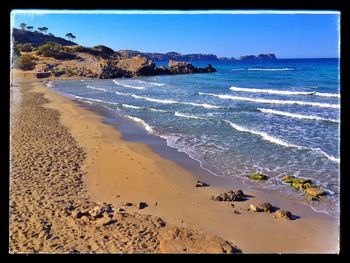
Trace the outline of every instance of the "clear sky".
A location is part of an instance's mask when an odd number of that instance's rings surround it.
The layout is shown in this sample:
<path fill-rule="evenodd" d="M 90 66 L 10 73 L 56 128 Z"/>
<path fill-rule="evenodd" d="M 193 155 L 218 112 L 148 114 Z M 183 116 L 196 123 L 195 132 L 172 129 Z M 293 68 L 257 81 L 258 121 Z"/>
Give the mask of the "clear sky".
<path fill-rule="evenodd" d="M 340 15 L 336 14 L 15 14 L 13 18 L 13 25 L 18 28 L 19 24 L 23 22 L 36 28 L 44 26 L 48 27 L 48 31 L 63 38 L 66 33 L 71 32 L 77 37 L 75 41 L 79 44 L 85 46 L 105 45 L 115 50 L 130 49 L 145 52 L 158 52 L 162 53 L 174 51 L 184 54 L 193 53 L 211 53 L 218 56 L 237 57 L 243 55 L 265 53 L 275 53 L 278 58 L 307 58 L 338 57 L 338 27 Z"/>

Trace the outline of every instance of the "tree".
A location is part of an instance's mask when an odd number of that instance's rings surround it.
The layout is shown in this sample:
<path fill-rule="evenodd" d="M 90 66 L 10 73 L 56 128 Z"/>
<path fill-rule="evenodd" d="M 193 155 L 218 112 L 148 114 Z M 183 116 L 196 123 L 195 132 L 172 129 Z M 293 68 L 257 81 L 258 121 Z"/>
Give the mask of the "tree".
<path fill-rule="evenodd" d="M 33 31 L 33 28 L 35 27 L 31 26 L 27 26 L 27 28 L 29 31 Z"/>
<path fill-rule="evenodd" d="M 47 32 L 48 28 L 46 27 L 38 27 L 38 30 L 43 33 L 45 34 Z"/>
<path fill-rule="evenodd" d="M 72 37 L 73 35 L 73 37 L 75 36 L 71 33 L 67 33 L 65 36 L 71 41 Z"/>
<path fill-rule="evenodd" d="M 71 37 L 72 40 L 76 39 L 76 36 L 72 34 Z"/>
<path fill-rule="evenodd" d="M 48 29 L 47 27 L 42 27 L 42 31 L 43 31 L 45 35 Z"/>
<path fill-rule="evenodd" d="M 24 31 L 25 30 L 27 25 L 24 23 L 22 23 L 18 26 Z"/>

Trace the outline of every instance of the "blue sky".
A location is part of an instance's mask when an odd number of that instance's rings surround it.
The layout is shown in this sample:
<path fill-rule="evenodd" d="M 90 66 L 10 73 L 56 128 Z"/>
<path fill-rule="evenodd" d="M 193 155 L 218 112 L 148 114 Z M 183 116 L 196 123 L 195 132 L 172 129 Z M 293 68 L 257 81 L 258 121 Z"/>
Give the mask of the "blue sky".
<path fill-rule="evenodd" d="M 175 51 L 183 54 L 192 53 L 211 53 L 219 56 L 238 57 L 242 55 L 265 53 L 275 53 L 278 58 L 305 58 L 338 57 L 338 14 L 121 14 L 14 14 L 13 25 L 18 28 L 19 24 L 23 22 L 36 28 L 44 26 L 48 27 L 50 32 L 57 36 L 64 37 L 65 33 L 72 32 L 76 37 L 76 43 L 89 47 L 101 44 L 111 47 L 115 50 L 126 49 L 138 50 L 144 52 L 166 52 Z"/>

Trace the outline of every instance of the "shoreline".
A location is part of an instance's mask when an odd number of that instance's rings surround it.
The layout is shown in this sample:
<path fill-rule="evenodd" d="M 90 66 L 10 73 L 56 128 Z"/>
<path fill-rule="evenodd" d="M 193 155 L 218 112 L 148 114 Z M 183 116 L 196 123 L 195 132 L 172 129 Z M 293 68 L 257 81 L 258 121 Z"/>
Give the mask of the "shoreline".
<path fill-rule="evenodd" d="M 87 154 L 86 160 L 81 170 L 86 171 L 83 181 L 90 197 L 94 201 L 111 203 L 116 206 L 126 202 L 136 203 L 142 201 L 148 202 L 149 206 L 141 210 L 131 207 L 126 209 L 130 213 L 138 212 L 145 215 L 149 214 L 161 217 L 172 224 L 179 226 L 193 226 L 205 232 L 217 235 L 235 244 L 245 253 L 296 253 L 300 252 L 313 253 L 317 252 L 330 253 L 335 253 L 339 251 L 337 236 L 335 232 L 340 233 L 336 220 L 321 215 L 315 216 L 300 207 L 289 208 L 285 202 L 276 197 L 271 201 L 266 199 L 267 195 L 262 195 L 255 191 L 243 191 L 251 196 L 247 201 L 233 203 L 241 214 L 234 214 L 229 202 L 215 202 L 209 199 L 211 194 L 217 194 L 227 190 L 225 184 L 216 186 L 213 179 L 203 175 L 203 180 L 214 186 L 199 188 L 195 188 L 195 173 L 173 161 L 165 158 L 154 149 L 145 143 L 135 142 L 124 140 L 122 132 L 117 129 L 116 125 L 106 122 L 103 117 L 71 100 L 49 90 L 43 86 L 42 81 L 36 80 L 36 86 L 34 91 L 42 93 L 51 102 L 44 107 L 57 110 L 60 114 L 60 122 L 68 128 L 80 146 L 84 148 Z M 251 203 L 256 204 L 262 201 L 269 201 L 274 206 L 279 206 L 283 209 L 288 210 L 300 217 L 295 220 L 274 219 L 271 214 L 263 213 L 256 213 L 246 210 Z M 320 243 L 326 236 L 327 242 Z M 238 190 L 236 182 L 233 190 Z M 271 242 L 266 242 L 267 236 Z"/>
<path fill-rule="evenodd" d="M 110 110 L 98 105 L 94 105 L 75 99 L 71 100 L 79 106 L 93 112 L 102 117 L 101 122 L 112 126 L 121 133 L 121 140 L 129 142 L 136 142 L 144 144 L 148 146 L 157 154 L 175 163 L 191 173 L 194 178 L 201 181 L 207 182 L 210 186 L 222 189 L 229 190 L 233 188 L 240 189 L 244 191 L 250 191 L 255 196 L 259 196 L 259 198 L 271 203 L 277 204 L 283 207 L 293 207 L 289 209 L 295 211 L 303 217 L 328 217 L 338 221 L 339 217 L 332 215 L 324 211 L 317 211 L 309 205 L 294 197 L 289 196 L 285 196 L 275 191 L 264 188 L 257 188 L 253 186 L 245 184 L 244 181 L 249 179 L 224 176 L 220 176 L 215 174 L 203 167 L 201 163 L 197 160 L 188 155 L 188 153 L 180 151 L 176 148 L 168 145 L 165 139 L 149 132 L 141 125 L 116 112 L 111 113 Z"/>

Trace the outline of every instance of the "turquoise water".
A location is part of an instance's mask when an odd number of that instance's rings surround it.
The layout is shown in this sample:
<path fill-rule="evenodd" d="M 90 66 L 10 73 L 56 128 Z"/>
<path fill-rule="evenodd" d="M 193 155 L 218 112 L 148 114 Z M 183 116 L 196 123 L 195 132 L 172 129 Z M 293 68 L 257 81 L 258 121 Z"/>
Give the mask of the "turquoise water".
<path fill-rule="evenodd" d="M 339 148 L 340 104 L 339 61 L 335 59 L 282 59 L 274 61 L 253 62 L 231 61 L 191 61 L 196 66 L 206 66 L 209 62 L 217 69 L 217 73 L 185 75 L 161 76 L 127 79 L 50 82 L 50 86 L 59 92 L 86 103 L 99 104 L 140 124 L 149 132 L 166 139 L 168 145 L 188 154 L 192 158 L 198 161 L 202 167 L 210 171 L 215 176 L 232 176 L 239 177 L 250 187 L 278 191 L 308 204 L 316 210 L 336 214 L 339 208 Z M 328 191 L 329 195 L 319 203 L 307 203 L 303 194 L 280 182 L 280 178 L 285 175 L 292 175 L 314 179 Z M 264 173 L 272 177 L 265 183 L 245 180 L 247 174 L 256 171 Z"/>

